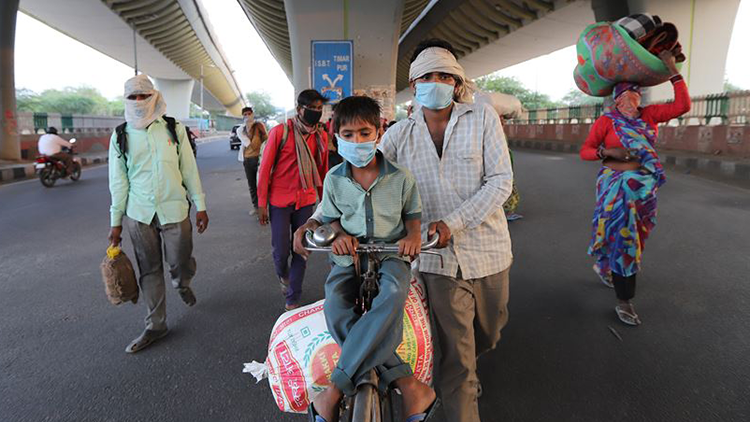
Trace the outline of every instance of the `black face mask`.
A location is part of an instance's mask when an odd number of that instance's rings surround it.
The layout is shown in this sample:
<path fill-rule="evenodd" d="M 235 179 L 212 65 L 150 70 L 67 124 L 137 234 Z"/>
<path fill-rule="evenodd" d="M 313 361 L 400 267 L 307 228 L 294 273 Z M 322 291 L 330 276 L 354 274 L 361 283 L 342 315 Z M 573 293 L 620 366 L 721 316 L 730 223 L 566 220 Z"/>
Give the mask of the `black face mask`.
<path fill-rule="evenodd" d="M 313 110 L 303 107 L 303 114 L 302 118 L 307 125 L 313 126 L 317 124 L 320 120 L 322 116 L 322 111 Z"/>

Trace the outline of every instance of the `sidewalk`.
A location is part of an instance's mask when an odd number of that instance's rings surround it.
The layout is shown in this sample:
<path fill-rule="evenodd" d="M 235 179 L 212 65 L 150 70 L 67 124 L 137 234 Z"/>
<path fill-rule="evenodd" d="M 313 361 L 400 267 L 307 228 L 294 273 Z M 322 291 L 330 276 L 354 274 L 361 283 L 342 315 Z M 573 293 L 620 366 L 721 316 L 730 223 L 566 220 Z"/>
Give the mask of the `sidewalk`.
<path fill-rule="evenodd" d="M 663 164 L 674 167 L 699 176 L 704 176 L 714 179 L 718 179 L 740 184 L 745 187 L 750 187 L 750 160 L 706 154 L 679 152 L 681 151 L 659 150 L 658 153 Z M 532 149 L 545 151 L 569 153 L 578 153 L 580 145 L 572 143 L 559 141 L 529 140 L 520 140 L 508 139 L 509 148 Z"/>

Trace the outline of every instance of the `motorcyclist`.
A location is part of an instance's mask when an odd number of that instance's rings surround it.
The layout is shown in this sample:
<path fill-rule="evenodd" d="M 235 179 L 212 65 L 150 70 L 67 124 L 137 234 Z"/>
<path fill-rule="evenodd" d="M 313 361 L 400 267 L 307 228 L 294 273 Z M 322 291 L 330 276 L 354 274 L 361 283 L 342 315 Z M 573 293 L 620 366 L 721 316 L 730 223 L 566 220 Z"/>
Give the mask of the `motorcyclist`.
<path fill-rule="evenodd" d="M 68 148 L 72 148 L 73 144 L 58 135 L 58 130 L 54 127 L 49 127 L 44 135 L 41 136 L 38 142 L 38 150 L 39 154 L 48 156 L 61 161 L 65 164 L 65 168 L 66 174 L 70 174 L 73 162 L 72 155 L 68 152 L 63 151 L 63 147 Z"/>

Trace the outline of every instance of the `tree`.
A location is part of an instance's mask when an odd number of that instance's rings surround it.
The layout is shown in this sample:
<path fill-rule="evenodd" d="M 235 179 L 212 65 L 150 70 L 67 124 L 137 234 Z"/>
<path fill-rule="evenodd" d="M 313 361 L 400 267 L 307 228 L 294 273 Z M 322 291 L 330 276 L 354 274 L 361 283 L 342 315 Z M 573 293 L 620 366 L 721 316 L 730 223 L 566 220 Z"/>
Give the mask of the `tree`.
<path fill-rule="evenodd" d="M 108 115 L 113 116 L 124 116 L 125 105 L 123 96 L 119 96 L 114 99 L 108 102 Z"/>
<path fill-rule="evenodd" d="M 266 120 L 271 118 L 277 114 L 281 110 L 273 105 L 270 95 L 264 91 L 254 91 L 245 94 L 248 102 L 253 109 L 256 118 Z"/>
<path fill-rule="evenodd" d="M 61 90 L 49 89 L 38 94 L 28 89 L 17 89 L 16 94 L 18 111 L 43 112 L 50 113 L 73 114 L 118 115 L 124 115 L 124 103 L 121 96 L 112 101 L 107 100 L 97 89 L 86 86 L 74 87 L 66 87 Z"/>
<path fill-rule="evenodd" d="M 727 79 L 724 79 L 723 90 L 725 92 L 731 92 L 742 91 L 743 89 L 736 85 L 732 83 Z"/>
<path fill-rule="evenodd" d="M 40 98 L 36 93 L 28 89 L 22 88 L 20 89 L 16 89 L 16 100 L 17 110 L 20 112 L 24 111 L 27 112 L 33 112 L 37 111 L 40 105 Z"/>
<path fill-rule="evenodd" d="M 491 92 L 499 92 L 515 96 L 519 99 L 525 108 L 531 110 L 545 108 L 553 108 L 561 106 L 563 104 L 551 100 L 548 95 L 532 91 L 527 88 L 519 81 L 513 77 L 508 77 L 493 75 L 488 75 L 474 80 L 477 85 L 482 91 Z"/>
<path fill-rule="evenodd" d="M 603 103 L 603 98 L 590 96 L 577 89 L 572 89 L 563 97 L 561 101 L 568 106 L 594 105 Z"/>

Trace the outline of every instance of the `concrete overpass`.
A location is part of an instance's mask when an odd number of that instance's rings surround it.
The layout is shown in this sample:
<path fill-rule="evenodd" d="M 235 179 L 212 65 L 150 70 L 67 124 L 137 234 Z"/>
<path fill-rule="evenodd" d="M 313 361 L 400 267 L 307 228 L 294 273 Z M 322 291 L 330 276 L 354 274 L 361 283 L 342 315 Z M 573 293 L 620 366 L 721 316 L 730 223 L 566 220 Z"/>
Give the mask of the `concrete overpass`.
<path fill-rule="evenodd" d="M 232 74 L 232 70 L 205 15 L 200 0 L 67 0 L 63 2 L 44 0 L 20 0 L 21 11 L 81 42 L 131 67 L 136 67 L 136 57 L 138 70 L 153 77 L 158 87 L 166 98 L 170 114 L 180 118 L 188 118 L 190 101 L 200 105 L 200 93 L 201 67 L 203 68 L 204 94 L 204 108 L 211 110 L 225 110 L 231 114 L 239 116 L 244 102 L 241 91 Z M 133 27 L 136 32 L 136 56 L 134 52 Z"/>
<path fill-rule="evenodd" d="M 435 1 L 403 0 L 361 1 L 321 0 L 314 2 L 299 0 L 238 0 L 253 24 L 298 91 L 309 87 L 310 40 L 354 39 L 355 64 L 354 93 L 367 93 L 380 99 L 389 115 L 393 113 L 393 104 L 407 101 L 412 97 L 408 89 L 409 60 L 417 44 L 423 39 L 435 37 L 448 40 L 457 50 L 459 60 L 470 78 L 475 78 L 574 44 L 582 29 L 589 24 L 601 20 L 614 20 L 629 14 L 646 12 L 659 15 L 665 20 L 675 23 L 681 31 L 680 39 L 688 59 L 683 69 L 693 95 L 703 95 L 722 91 L 726 56 L 739 0 L 636 0 L 618 1 L 596 0 L 445 0 Z M 651 99 L 656 100 L 671 96 L 668 86 L 651 89 Z"/>
<path fill-rule="evenodd" d="M 63 1 L 31 0 L 9 0 L 2 2 L 0 9 L 2 60 L 0 64 L 0 83 L 1 87 L 0 110 L 3 114 L 4 130 L 0 138 L 0 159 L 20 159 L 14 94 L 13 65 L 15 14 L 19 10 L 71 37 L 121 62 L 153 77 L 157 88 L 162 91 L 168 106 L 167 113 L 181 119 L 189 118 L 190 102 L 202 104 L 205 109 L 225 112 L 239 117 L 245 101 L 229 63 L 221 48 L 199 0 L 69 0 Z"/>

